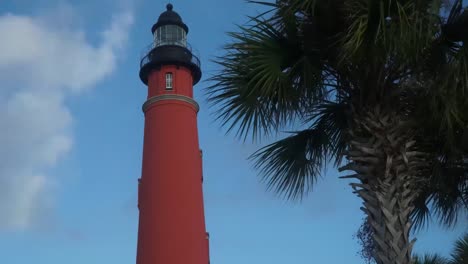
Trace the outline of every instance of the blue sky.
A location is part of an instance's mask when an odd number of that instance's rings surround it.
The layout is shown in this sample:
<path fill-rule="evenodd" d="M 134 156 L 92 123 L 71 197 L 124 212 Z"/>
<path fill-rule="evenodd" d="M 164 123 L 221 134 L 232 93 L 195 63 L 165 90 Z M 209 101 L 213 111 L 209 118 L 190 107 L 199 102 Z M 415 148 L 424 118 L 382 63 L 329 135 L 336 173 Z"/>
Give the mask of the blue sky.
<path fill-rule="evenodd" d="M 137 182 L 141 169 L 143 118 L 141 107 L 146 95 L 146 88 L 138 78 L 139 60 L 142 51 L 152 40 L 150 29 L 167 3 L 162 1 L 111 1 L 3 0 L 0 6 L 0 33 L 3 37 L 0 43 L 0 120 L 4 128 L 0 133 L 0 254 L 0 263 L 22 264 L 101 263 L 127 264 L 135 262 L 138 213 L 136 206 Z M 200 145 L 204 152 L 204 186 L 207 227 L 210 234 L 211 263 L 235 264 L 242 263 L 308 263 L 353 264 L 364 263 L 357 255 L 358 245 L 352 237 L 361 223 L 360 200 L 353 195 L 346 181 L 339 180 L 337 171 L 332 168 L 303 203 L 287 202 L 266 191 L 246 157 L 268 140 L 256 144 L 240 142 L 220 129 L 207 105 L 203 90 L 208 84 L 202 80 L 195 88 L 195 99 L 200 103 L 199 124 Z M 189 41 L 201 56 L 204 79 L 214 73 L 217 67 L 209 60 L 222 53 L 221 46 L 228 41 L 225 32 L 246 21 L 245 15 L 257 13 L 256 7 L 239 0 L 222 1 L 208 0 L 189 1 L 173 0 L 174 8 L 189 26 Z M 419 232 L 415 251 L 447 254 L 454 239 L 466 229 L 466 221 L 453 230 L 443 230 L 432 224 L 430 231 Z"/>

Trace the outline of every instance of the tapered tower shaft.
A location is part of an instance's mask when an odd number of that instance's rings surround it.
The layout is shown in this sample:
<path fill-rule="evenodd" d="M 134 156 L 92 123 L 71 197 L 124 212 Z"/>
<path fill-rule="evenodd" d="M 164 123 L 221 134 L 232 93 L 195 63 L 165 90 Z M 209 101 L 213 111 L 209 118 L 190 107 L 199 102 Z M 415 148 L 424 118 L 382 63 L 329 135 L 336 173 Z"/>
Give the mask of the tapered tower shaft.
<path fill-rule="evenodd" d="M 143 106 L 145 118 L 142 172 L 138 190 L 139 225 L 138 230 L 137 264 L 209 264 L 208 239 L 205 227 L 202 187 L 202 159 L 198 140 L 197 119 L 198 105 L 193 99 L 193 85 L 199 81 L 201 74 L 199 61 L 192 53 L 186 42 L 187 27 L 182 21 L 179 15 L 172 10 L 172 5 L 168 4 L 166 12 L 162 13 L 158 21 L 153 27 L 154 43 L 147 55 L 142 59 L 140 77 L 148 87 L 148 97 Z"/>

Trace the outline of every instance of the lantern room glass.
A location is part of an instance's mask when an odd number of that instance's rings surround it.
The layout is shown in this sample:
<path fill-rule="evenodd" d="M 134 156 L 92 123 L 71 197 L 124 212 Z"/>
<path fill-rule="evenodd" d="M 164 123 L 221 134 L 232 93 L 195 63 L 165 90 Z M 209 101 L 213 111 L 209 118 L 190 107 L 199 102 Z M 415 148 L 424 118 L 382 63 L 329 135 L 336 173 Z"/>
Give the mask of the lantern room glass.
<path fill-rule="evenodd" d="M 154 46 L 156 47 L 164 45 L 176 45 L 184 47 L 188 46 L 187 45 L 186 33 L 183 28 L 176 25 L 166 25 L 158 27 L 154 33 Z"/>

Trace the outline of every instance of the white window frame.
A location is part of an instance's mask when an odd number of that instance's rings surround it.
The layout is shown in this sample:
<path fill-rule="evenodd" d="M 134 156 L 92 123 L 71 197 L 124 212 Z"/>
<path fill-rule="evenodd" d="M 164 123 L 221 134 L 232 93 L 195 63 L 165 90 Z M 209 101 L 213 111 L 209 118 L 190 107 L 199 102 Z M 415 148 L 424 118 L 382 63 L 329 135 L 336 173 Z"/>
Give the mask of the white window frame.
<path fill-rule="evenodd" d="M 171 72 L 167 72 L 165 75 L 165 82 L 166 84 L 165 83 L 166 90 L 173 90 L 173 73 Z"/>

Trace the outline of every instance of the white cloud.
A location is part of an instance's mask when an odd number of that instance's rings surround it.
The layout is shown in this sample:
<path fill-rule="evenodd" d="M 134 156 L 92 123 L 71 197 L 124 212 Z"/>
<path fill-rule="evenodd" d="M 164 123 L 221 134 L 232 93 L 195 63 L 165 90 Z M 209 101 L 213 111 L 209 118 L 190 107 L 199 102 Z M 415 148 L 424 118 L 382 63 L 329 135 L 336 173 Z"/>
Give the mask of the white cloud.
<path fill-rule="evenodd" d="M 71 127 L 73 119 L 64 101 L 67 96 L 72 96 L 87 89 L 93 88 L 98 82 L 112 73 L 116 66 L 118 56 L 127 41 L 128 32 L 133 20 L 132 14 L 127 12 L 112 16 L 109 27 L 101 32 L 102 40 L 95 46 L 85 38 L 85 32 L 73 26 L 73 20 L 58 26 L 54 25 L 54 19 L 43 17 L 32 17 L 10 14 L 0 15 L 0 73 L 0 230 L 23 230 L 35 226 L 42 218 L 50 213 L 52 208 L 53 180 L 46 172 L 55 166 L 60 159 L 69 152 L 73 144 Z M 67 12 L 73 11 L 67 6 Z"/>

